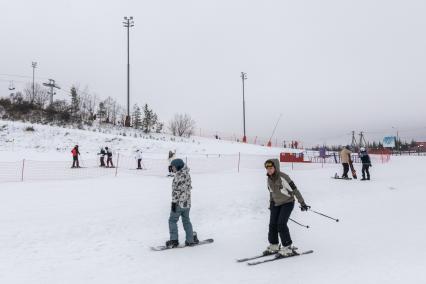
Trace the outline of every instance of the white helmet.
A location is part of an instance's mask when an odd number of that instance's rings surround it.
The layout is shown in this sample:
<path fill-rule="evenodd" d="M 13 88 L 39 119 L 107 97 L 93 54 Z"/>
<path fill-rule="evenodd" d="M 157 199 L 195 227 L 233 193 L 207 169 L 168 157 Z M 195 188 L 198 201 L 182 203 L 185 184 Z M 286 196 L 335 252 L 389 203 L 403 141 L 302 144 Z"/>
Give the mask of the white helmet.
<path fill-rule="evenodd" d="M 361 147 L 360 150 L 361 152 L 365 152 L 366 151 L 365 147 Z"/>

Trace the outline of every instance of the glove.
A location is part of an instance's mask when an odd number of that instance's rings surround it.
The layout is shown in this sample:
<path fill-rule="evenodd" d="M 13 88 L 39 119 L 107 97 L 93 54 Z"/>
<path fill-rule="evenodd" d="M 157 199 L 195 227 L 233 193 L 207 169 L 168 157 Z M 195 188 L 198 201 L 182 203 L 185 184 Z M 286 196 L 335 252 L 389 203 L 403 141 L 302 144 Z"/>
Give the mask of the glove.
<path fill-rule="evenodd" d="M 311 207 L 307 205 L 304 203 L 302 205 L 301 203 L 300 209 L 301 207 L 301 211 L 308 211 Z"/>
<path fill-rule="evenodd" d="M 171 211 L 175 213 L 176 213 L 177 203 L 172 202 L 171 205 Z"/>
<path fill-rule="evenodd" d="M 268 208 L 270 211 L 275 205 L 274 201 L 271 200 Z"/>

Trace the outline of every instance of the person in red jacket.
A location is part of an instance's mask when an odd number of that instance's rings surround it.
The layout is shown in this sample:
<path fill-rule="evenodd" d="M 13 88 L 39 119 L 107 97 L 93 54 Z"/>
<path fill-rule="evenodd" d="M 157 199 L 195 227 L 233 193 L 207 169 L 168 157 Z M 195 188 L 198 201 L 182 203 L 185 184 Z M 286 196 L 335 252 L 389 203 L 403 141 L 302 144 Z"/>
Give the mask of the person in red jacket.
<path fill-rule="evenodd" d="M 73 161 L 72 168 L 80 168 L 79 164 L 79 160 L 78 159 L 80 154 L 78 145 L 74 145 L 76 146 L 72 149 L 71 154 L 72 152 Z"/>

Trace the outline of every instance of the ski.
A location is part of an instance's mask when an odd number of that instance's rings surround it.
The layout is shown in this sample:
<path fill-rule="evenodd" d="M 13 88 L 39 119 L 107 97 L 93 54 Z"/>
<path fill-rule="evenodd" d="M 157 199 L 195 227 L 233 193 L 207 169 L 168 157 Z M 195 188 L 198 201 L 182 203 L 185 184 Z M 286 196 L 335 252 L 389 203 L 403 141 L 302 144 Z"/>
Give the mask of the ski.
<path fill-rule="evenodd" d="M 244 262 L 257 259 L 268 256 L 274 255 L 274 253 L 270 253 L 272 254 L 264 254 L 251 257 L 239 259 L 235 260 L 238 262 Z"/>
<path fill-rule="evenodd" d="M 162 246 L 151 247 L 151 250 L 156 251 L 160 251 L 172 249 L 179 248 L 192 247 L 207 244 L 213 243 L 215 241 L 212 239 L 204 239 L 206 240 L 201 240 L 198 244 L 194 244 L 190 246 L 182 245 L 177 246 L 179 247 L 171 248 L 164 245 Z"/>
<path fill-rule="evenodd" d="M 259 255 L 251 257 L 239 259 L 235 260 L 238 262 L 244 262 L 257 259 L 264 257 L 271 256 L 271 255 L 275 255 L 277 253 L 267 253 L 265 254 L 266 253 Z M 296 250 L 299 248 L 295 247 L 292 249 Z"/>
<path fill-rule="evenodd" d="M 282 259 L 284 259 L 292 257 L 304 255 L 308 254 L 313 253 L 313 250 L 309 250 L 299 253 L 295 253 L 291 255 L 287 256 L 276 256 L 272 258 L 264 260 L 262 260 L 254 262 L 248 262 L 247 264 L 251 266 L 256 265 L 262 264 L 268 262 L 274 261 Z"/>

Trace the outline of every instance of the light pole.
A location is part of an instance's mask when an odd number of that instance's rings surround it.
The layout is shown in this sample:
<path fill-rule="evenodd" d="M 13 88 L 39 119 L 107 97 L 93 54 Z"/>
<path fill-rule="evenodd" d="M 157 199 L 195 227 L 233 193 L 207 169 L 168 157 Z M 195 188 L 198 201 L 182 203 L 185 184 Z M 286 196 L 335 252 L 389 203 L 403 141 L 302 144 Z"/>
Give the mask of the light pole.
<path fill-rule="evenodd" d="M 37 66 L 37 62 L 32 62 L 33 74 L 32 90 L 32 100 L 36 99 L 35 98 L 35 69 Z"/>
<path fill-rule="evenodd" d="M 244 134 L 243 139 L 243 143 L 245 143 L 247 142 L 246 131 L 246 127 L 245 110 L 245 87 L 244 83 L 246 79 L 247 81 L 247 73 L 241 72 L 242 84 L 243 103 L 243 130 Z"/>
<path fill-rule="evenodd" d="M 129 38 L 130 33 L 129 35 L 130 28 L 134 26 L 133 16 L 127 17 L 128 16 L 124 17 L 123 25 L 127 30 L 127 115 L 125 121 L 125 125 L 126 127 L 130 127 L 130 46 L 129 48 L 130 43 Z"/>

